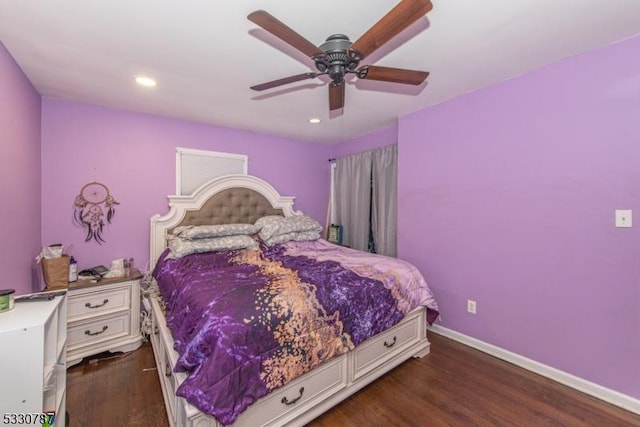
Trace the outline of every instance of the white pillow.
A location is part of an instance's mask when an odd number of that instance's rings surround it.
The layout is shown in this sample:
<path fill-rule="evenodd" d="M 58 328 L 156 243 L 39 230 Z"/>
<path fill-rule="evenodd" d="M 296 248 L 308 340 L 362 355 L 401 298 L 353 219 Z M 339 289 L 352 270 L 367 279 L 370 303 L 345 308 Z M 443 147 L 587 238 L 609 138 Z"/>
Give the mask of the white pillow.
<path fill-rule="evenodd" d="M 304 232 L 295 232 L 277 235 L 270 238 L 264 241 L 267 246 L 271 246 L 289 241 L 311 241 L 316 240 L 320 238 L 320 233 L 315 231 L 306 231 Z"/>
<path fill-rule="evenodd" d="M 262 240 L 265 240 L 271 237 L 277 233 L 277 231 L 284 220 L 284 216 L 274 215 L 270 215 L 268 216 L 264 216 L 255 221 L 255 225 L 259 228 L 259 235 Z"/>
<path fill-rule="evenodd" d="M 235 223 L 233 224 L 206 225 L 195 226 L 195 225 L 175 227 L 172 233 L 175 236 L 185 239 L 196 239 L 227 236 L 238 235 L 251 235 L 257 233 L 259 229 L 256 225 L 252 224 Z"/>
<path fill-rule="evenodd" d="M 322 227 L 314 218 L 304 215 L 294 215 L 289 217 L 271 216 L 266 216 L 258 219 L 256 223 L 260 228 L 259 234 L 260 238 L 264 241 L 271 239 L 275 236 L 293 233 L 314 231 L 318 233 L 322 231 Z"/>
<path fill-rule="evenodd" d="M 244 249 L 258 249 L 259 245 L 251 236 L 245 235 L 236 235 L 234 236 L 229 236 L 197 239 L 193 240 L 176 237 L 170 238 L 168 244 L 170 252 L 167 258 L 180 258 L 184 256 L 196 253 Z"/>

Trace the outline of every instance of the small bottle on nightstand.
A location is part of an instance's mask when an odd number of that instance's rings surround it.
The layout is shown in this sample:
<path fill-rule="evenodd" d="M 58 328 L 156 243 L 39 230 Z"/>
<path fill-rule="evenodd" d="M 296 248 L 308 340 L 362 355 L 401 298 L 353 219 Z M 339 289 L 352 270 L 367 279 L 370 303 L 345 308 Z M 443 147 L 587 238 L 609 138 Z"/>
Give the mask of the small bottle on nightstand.
<path fill-rule="evenodd" d="M 124 258 L 124 274 L 127 278 L 130 275 L 133 269 L 133 258 L 129 257 L 131 258 Z"/>
<path fill-rule="evenodd" d="M 70 260 L 68 278 L 68 282 L 73 282 L 77 281 L 78 277 L 77 262 L 74 257 L 71 257 Z"/>

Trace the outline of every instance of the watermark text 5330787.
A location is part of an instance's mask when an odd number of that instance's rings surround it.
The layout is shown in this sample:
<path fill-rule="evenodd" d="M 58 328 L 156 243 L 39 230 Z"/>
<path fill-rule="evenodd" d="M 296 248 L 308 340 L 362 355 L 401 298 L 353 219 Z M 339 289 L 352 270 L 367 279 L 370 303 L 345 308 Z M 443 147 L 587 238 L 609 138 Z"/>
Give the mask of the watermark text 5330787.
<path fill-rule="evenodd" d="M 3 413 L 3 423 L 6 425 L 38 425 L 44 427 L 52 426 L 54 422 L 55 418 L 55 412 L 44 412 L 40 413 Z"/>

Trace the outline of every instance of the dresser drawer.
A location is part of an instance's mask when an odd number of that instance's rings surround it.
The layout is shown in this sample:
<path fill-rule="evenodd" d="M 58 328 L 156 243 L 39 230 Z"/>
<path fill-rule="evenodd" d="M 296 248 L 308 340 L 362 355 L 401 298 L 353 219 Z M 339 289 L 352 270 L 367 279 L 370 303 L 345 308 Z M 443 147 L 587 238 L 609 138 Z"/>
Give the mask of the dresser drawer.
<path fill-rule="evenodd" d="M 380 334 L 366 341 L 354 350 L 353 359 L 353 380 L 356 380 L 382 364 L 397 354 L 402 352 L 407 346 L 415 344 L 419 341 L 422 328 L 420 323 L 424 318 L 420 316 L 411 316 L 403 322 Z"/>
<path fill-rule="evenodd" d="M 131 286 L 123 286 L 109 289 L 94 290 L 85 293 L 71 294 L 69 298 L 68 313 L 68 322 L 73 322 L 102 315 L 109 313 L 114 313 L 125 310 L 129 310 L 131 303 Z"/>
<path fill-rule="evenodd" d="M 129 335 L 131 332 L 131 321 L 130 312 L 121 315 L 109 317 L 104 317 L 91 321 L 85 322 L 81 322 L 69 327 L 68 332 L 68 350 L 73 350 L 79 347 L 92 345 L 97 343 L 115 338 Z"/>
<path fill-rule="evenodd" d="M 288 422 L 291 418 L 301 414 L 308 408 L 327 398 L 336 392 L 346 387 L 347 381 L 345 356 L 338 359 L 325 363 L 284 387 L 276 390 L 258 401 L 247 409 L 237 420 L 234 426 L 241 427 L 253 427 L 267 425 L 282 425 Z"/>

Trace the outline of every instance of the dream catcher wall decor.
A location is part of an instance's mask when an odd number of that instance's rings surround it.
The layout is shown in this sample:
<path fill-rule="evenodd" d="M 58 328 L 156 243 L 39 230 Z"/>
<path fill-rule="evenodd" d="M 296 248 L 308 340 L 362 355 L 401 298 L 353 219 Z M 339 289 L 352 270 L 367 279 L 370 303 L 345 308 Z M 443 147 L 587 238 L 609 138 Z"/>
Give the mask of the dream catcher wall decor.
<path fill-rule="evenodd" d="M 87 227 L 87 234 L 84 242 L 94 239 L 97 243 L 101 244 L 105 241 L 102 236 L 103 230 L 105 223 L 104 218 L 110 224 L 115 214 L 114 205 L 119 204 L 110 193 L 107 186 L 98 182 L 90 182 L 81 189 L 80 193 L 75 199 L 74 221 L 83 227 Z"/>

